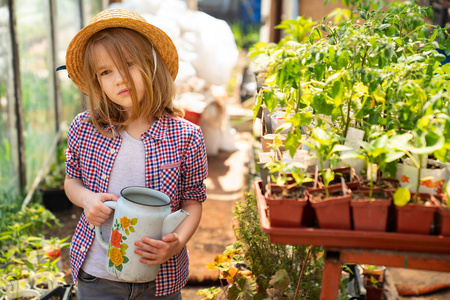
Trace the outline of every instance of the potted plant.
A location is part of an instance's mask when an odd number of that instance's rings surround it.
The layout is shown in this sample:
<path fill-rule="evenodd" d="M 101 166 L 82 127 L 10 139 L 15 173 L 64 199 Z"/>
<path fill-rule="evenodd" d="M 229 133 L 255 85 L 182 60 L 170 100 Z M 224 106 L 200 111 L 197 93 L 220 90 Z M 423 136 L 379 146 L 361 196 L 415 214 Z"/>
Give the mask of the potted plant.
<path fill-rule="evenodd" d="M 279 226 L 284 227 L 301 227 L 304 209 L 308 202 L 305 193 L 306 189 L 313 181 L 310 174 L 305 172 L 305 167 L 303 164 L 294 162 L 289 163 L 281 161 L 272 161 L 266 165 L 272 173 L 277 173 L 277 176 L 271 176 L 273 183 L 267 184 L 265 196 L 266 202 L 269 208 L 269 218 L 271 225 L 275 227 Z"/>
<path fill-rule="evenodd" d="M 384 273 L 386 268 L 384 266 L 362 265 L 364 279 L 363 277 L 363 284 L 366 290 L 366 300 L 383 300 L 384 284 Z"/>
<path fill-rule="evenodd" d="M 437 228 L 436 232 L 444 236 L 450 236 L 450 200 L 448 189 L 448 185 L 447 183 L 443 193 L 435 196 L 439 202 L 438 215 Z"/>
<path fill-rule="evenodd" d="M 370 131 L 367 141 L 358 141 L 361 147 L 357 150 L 353 151 L 349 151 L 341 155 L 342 160 L 346 157 L 364 159 L 366 168 L 366 179 L 359 190 L 352 190 L 352 199 L 350 205 L 352 209 L 353 223 L 353 228 L 356 230 L 379 231 L 386 231 L 387 227 L 389 208 L 392 202 L 392 198 L 390 194 L 378 186 L 378 179 L 379 167 L 384 168 L 388 156 L 394 156 L 396 152 L 388 148 L 388 142 L 389 138 L 387 133 L 381 131 L 379 127 L 373 126 Z"/>
<path fill-rule="evenodd" d="M 307 189 L 308 196 L 317 218 L 320 228 L 351 229 L 350 208 L 349 204 L 351 198 L 350 191 L 342 180 L 342 184 L 337 184 L 330 187 L 329 185 L 334 179 L 335 175 L 334 170 L 339 160 L 339 152 L 345 150 L 349 150 L 349 148 L 344 146 L 339 143 L 341 138 L 332 132 L 323 129 L 319 127 L 315 127 L 312 131 L 311 136 L 309 141 L 305 143 L 315 155 L 318 164 L 317 166 L 315 180 L 319 177 L 317 175 L 319 172 L 322 179 L 323 188 L 311 188 Z"/>

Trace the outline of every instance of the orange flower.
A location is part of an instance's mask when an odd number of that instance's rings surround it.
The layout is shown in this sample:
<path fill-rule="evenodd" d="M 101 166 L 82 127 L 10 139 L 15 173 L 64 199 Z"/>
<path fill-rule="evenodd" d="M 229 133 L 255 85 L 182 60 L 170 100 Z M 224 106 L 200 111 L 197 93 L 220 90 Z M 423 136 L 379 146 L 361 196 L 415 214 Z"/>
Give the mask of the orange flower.
<path fill-rule="evenodd" d="M 122 264 L 124 260 L 121 250 L 117 248 L 113 247 L 111 250 L 110 254 L 110 258 L 111 262 L 115 264 L 116 268 L 117 267 Z"/>
<path fill-rule="evenodd" d="M 124 229 L 127 229 L 130 225 L 130 220 L 125 216 L 121 218 L 120 219 L 120 223 Z"/>
<path fill-rule="evenodd" d="M 114 229 L 111 234 L 111 239 L 110 241 L 113 246 L 117 248 L 120 248 L 120 245 L 122 241 L 122 238 L 120 232 L 118 230 Z"/>

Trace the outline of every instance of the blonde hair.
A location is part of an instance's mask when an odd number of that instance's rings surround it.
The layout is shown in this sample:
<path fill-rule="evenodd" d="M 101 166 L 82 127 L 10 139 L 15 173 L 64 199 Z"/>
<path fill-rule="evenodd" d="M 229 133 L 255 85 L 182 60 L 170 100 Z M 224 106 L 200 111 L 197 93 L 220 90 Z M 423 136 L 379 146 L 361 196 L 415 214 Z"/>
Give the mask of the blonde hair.
<path fill-rule="evenodd" d="M 165 114 L 183 117 L 183 111 L 175 107 L 173 101 L 176 91 L 174 82 L 165 64 L 156 50 L 156 71 L 151 42 L 141 34 L 133 30 L 125 28 L 109 28 L 100 31 L 93 35 L 87 43 L 84 58 L 83 74 L 87 81 L 89 101 L 89 109 L 91 113 L 91 121 L 101 133 L 107 136 L 114 135 L 104 130 L 104 126 L 113 125 L 120 130 L 130 122 L 142 118 L 149 119 L 158 118 Z M 103 90 L 100 81 L 97 76 L 97 65 L 95 51 L 97 45 L 101 45 L 107 50 L 115 64 L 129 84 L 132 92 L 132 108 L 130 117 L 127 119 L 125 111 L 118 105 L 109 99 Z M 143 101 L 138 101 L 134 83 L 130 75 L 127 64 L 131 60 L 139 68 L 145 82 L 145 92 Z"/>

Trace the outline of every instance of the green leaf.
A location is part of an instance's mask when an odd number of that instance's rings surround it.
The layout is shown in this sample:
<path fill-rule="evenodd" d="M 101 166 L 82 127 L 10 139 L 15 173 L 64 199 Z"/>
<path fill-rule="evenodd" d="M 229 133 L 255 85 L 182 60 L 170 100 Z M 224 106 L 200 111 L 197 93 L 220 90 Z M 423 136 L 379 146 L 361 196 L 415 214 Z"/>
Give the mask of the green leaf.
<path fill-rule="evenodd" d="M 410 191 L 407 189 L 402 187 L 398 187 L 396 191 L 393 196 L 394 204 L 398 206 L 403 206 L 407 204 L 410 201 L 411 197 Z"/>
<path fill-rule="evenodd" d="M 274 288 L 282 290 L 286 290 L 289 286 L 290 282 L 290 279 L 288 274 L 286 270 L 282 269 L 278 271 L 271 277 L 271 278 L 269 282 Z"/>
<path fill-rule="evenodd" d="M 322 80 L 323 77 L 325 73 L 325 65 L 323 63 L 319 63 L 314 66 L 314 70 L 315 76 L 318 80 Z"/>
<path fill-rule="evenodd" d="M 257 98 L 257 103 L 254 105 L 253 110 L 253 119 L 255 120 L 258 114 L 262 104 L 262 99 L 263 99 L 261 95 L 259 95 L 255 98 Z"/>
<path fill-rule="evenodd" d="M 286 138 L 285 143 L 285 149 L 290 152 L 288 153 L 292 156 L 290 157 L 293 157 L 297 150 L 298 146 L 298 139 L 295 133 L 289 132 Z"/>
<path fill-rule="evenodd" d="M 324 182 L 328 183 L 334 180 L 335 176 L 334 177 L 334 172 L 330 169 L 332 168 L 328 168 L 325 173 L 324 176 Z"/>
<path fill-rule="evenodd" d="M 276 108 L 278 104 L 277 98 L 274 96 L 274 92 L 271 90 L 264 90 L 263 93 L 263 98 L 265 105 L 268 110 L 272 112 L 275 111 Z"/>
<path fill-rule="evenodd" d="M 229 300 L 243 300 L 254 299 L 254 295 L 256 294 L 257 290 L 257 285 L 255 280 L 247 277 L 240 277 L 234 284 L 229 287 L 228 292 Z"/>

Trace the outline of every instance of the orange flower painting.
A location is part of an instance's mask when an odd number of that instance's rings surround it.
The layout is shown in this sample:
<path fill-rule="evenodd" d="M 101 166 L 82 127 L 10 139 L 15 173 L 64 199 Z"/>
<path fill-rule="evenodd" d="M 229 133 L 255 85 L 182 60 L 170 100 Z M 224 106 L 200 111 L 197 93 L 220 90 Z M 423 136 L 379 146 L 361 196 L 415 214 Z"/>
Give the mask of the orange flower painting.
<path fill-rule="evenodd" d="M 130 220 L 125 216 L 121 218 L 120 219 L 120 223 L 124 229 L 127 229 L 130 225 Z"/>
<path fill-rule="evenodd" d="M 136 218 L 130 218 L 123 216 L 122 218 L 114 220 L 114 224 L 112 229 L 109 248 L 107 254 L 109 258 L 109 266 L 111 269 L 114 265 L 118 271 L 122 271 L 123 265 L 127 263 L 129 259 L 126 255 L 126 250 L 128 249 L 128 245 L 126 241 L 129 235 L 135 232 L 133 225 L 137 225 L 138 219 Z"/>
<path fill-rule="evenodd" d="M 121 265 L 123 263 L 124 259 L 123 255 L 122 254 L 121 250 L 115 247 L 114 246 L 111 250 L 110 257 L 111 262 L 117 267 Z"/>
<path fill-rule="evenodd" d="M 122 237 L 119 231 L 115 229 L 114 229 L 111 234 L 111 239 L 110 241 L 113 246 L 120 249 L 120 245 L 122 241 Z"/>
<path fill-rule="evenodd" d="M 401 180 L 401 182 L 405 183 L 409 183 L 409 179 L 410 179 L 408 176 L 404 175 L 402 175 Z"/>

